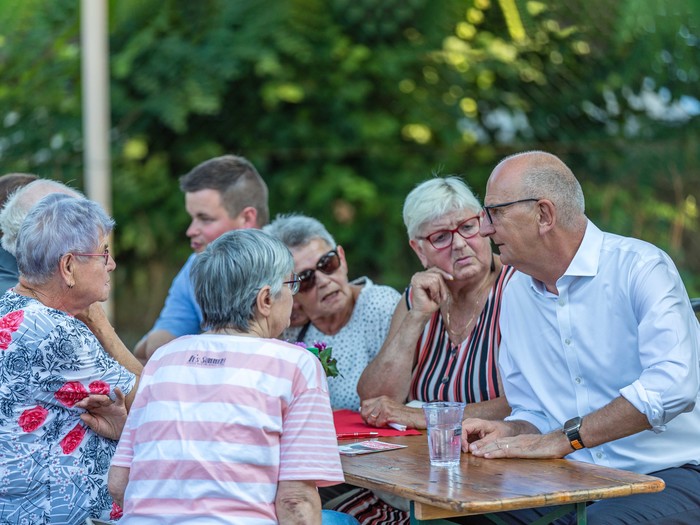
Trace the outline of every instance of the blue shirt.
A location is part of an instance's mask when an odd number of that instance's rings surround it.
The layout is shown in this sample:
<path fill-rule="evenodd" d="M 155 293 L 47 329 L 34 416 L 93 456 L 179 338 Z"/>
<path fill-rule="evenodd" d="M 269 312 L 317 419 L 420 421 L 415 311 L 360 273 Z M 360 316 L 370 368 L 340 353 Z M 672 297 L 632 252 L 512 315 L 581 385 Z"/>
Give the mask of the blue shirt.
<path fill-rule="evenodd" d="M 541 282 L 519 272 L 514 275 L 504 293 L 500 321 L 502 336 L 499 361 L 506 395 L 513 411 L 508 420 L 527 420 L 544 433 L 561 428 L 566 420 L 596 411 L 621 395 L 647 417 L 652 429 L 594 447 L 573 452 L 569 458 L 642 473 L 648 473 L 688 463 L 700 464 L 700 406 L 696 406 L 700 383 L 698 361 L 700 350 L 700 329 L 684 286 L 675 266 L 666 253 L 647 242 L 602 232 L 589 220 L 582 243 L 565 273 L 556 283 L 559 295 L 549 293 Z"/>
<path fill-rule="evenodd" d="M 194 290 L 190 277 L 191 268 L 197 253 L 190 256 L 174 279 L 169 290 L 164 306 L 152 330 L 165 330 L 177 337 L 200 333 L 203 316 L 200 308 L 195 299 Z"/>
<path fill-rule="evenodd" d="M 15 257 L 5 250 L 4 248 L 0 247 L 0 294 L 17 285 L 19 274 Z"/>

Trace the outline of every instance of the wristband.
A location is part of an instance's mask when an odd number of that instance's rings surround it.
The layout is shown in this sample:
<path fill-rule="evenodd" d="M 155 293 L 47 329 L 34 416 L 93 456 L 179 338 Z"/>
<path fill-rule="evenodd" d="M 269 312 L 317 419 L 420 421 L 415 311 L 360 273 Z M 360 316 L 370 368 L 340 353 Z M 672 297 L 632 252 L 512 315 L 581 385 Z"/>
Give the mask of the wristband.
<path fill-rule="evenodd" d="M 569 440 L 571 447 L 575 450 L 579 450 L 585 447 L 580 435 L 580 429 L 582 421 L 582 417 L 574 417 L 566 422 L 563 428 L 563 432 Z"/>

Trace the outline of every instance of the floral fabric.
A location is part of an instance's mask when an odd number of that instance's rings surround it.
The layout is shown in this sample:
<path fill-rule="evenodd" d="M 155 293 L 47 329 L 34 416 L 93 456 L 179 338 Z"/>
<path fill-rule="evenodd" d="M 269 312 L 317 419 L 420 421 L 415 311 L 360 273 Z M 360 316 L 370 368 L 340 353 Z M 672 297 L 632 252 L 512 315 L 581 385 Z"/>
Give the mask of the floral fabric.
<path fill-rule="evenodd" d="M 357 393 L 357 383 L 366 366 L 376 357 L 388 333 L 393 313 L 401 295 L 391 287 L 374 284 L 367 276 L 352 280 L 351 284 L 364 285 L 355 304 L 350 320 L 335 335 L 324 334 L 311 323 L 304 337 L 307 343 L 321 341 L 333 348 L 333 356 L 337 361 L 337 367 L 340 376 L 328 378 L 331 405 L 334 410 L 339 409 L 357 410 L 360 404 L 360 399 Z M 296 342 L 302 327 L 289 328 L 281 335 L 282 339 Z"/>
<path fill-rule="evenodd" d="M 112 394 L 116 386 L 126 394 L 134 387 L 135 377 L 106 353 L 86 325 L 64 312 L 46 307 L 37 301 L 8 291 L 0 299 L 0 524 L 82 524 L 87 516 L 104 519 L 117 519 L 121 511 L 112 501 L 107 489 L 107 473 L 117 442 L 99 436 L 82 423 L 79 416 L 83 411 L 73 406 L 89 393 Z"/>

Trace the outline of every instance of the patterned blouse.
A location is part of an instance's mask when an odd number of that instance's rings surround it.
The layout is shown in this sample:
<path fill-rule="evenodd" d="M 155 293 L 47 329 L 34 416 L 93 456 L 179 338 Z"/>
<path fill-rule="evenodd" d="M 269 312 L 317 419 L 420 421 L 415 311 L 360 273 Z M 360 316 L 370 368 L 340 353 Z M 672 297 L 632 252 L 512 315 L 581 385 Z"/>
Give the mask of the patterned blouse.
<path fill-rule="evenodd" d="M 82 524 L 87 517 L 104 519 L 117 518 L 121 512 L 113 503 L 107 489 L 107 473 L 117 442 L 99 436 L 82 423 L 79 416 L 84 411 L 73 406 L 89 393 L 112 394 L 116 386 L 126 394 L 134 387 L 135 377 L 106 353 L 86 325 L 64 312 L 47 307 L 33 299 L 19 295 L 10 290 L 0 297 L 0 524 Z"/>
<path fill-rule="evenodd" d="M 392 316 L 401 294 L 391 287 L 374 284 L 367 276 L 352 280 L 351 284 L 364 284 L 356 302 L 350 319 L 342 329 L 334 335 L 326 335 L 311 324 L 304 336 L 304 340 L 308 346 L 317 341 L 326 343 L 332 350 L 332 355 L 337 361 L 339 376 L 328 378 L 331 405 L 334 410 L 341 409 L 359 410 L 360 399 L 357 393 L 357 383 L 366 366 L 376 357 L 389 331 Z M 296 342 L 302 329 L 298 327 L 289 329 L 282 334 L 281 338 Z"/>
<path fill-rule="evenodd" d="M 456 346 L 450 340 L 440 310 L 435 312 L 425 327 L 416 349 L 418 357 L 413 373 L 409 394 L 409 400 L 428 401 L 459 401 L 470 403 L 492 399 L 500 395 L 497 378 L 498 349 L 501 337 L 499 323 L 501 297 L 506 284 L 515 271 L 512 267 L 503 266 L 492 288 L 482 311 L 469 335 L 460 345 Z M 412 308 L 412 288 L 408 287 L 405 293 L 408 310 Z"/>

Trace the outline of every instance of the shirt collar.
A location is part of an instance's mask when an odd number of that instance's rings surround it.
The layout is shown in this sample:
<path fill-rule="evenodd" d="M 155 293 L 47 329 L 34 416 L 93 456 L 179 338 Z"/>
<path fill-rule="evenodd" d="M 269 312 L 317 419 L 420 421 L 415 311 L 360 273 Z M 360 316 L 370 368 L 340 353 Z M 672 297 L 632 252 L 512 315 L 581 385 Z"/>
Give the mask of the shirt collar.
<path fill-rule="evenodd" d="M 557 287 L 559 288 L 569 282 L 570 278 L 594 276 L 597 274 L 604 235 L 602 231 L 588 219 L 583 239 L 569 266 L 562 276 L 557 280 Z M 531 277 L 531 285 L 534 290 L 543 295 L 546 295 L 546 289 L 543 283 L 536 279 Z"/>
<path fill-rule="evenodd" d="M 604 233 L 588 219 L 583 239 L 569 266 L 562 277 L 567 276 L 577 277 L 588 276 L 593 276 L 597 274 Z"/>

